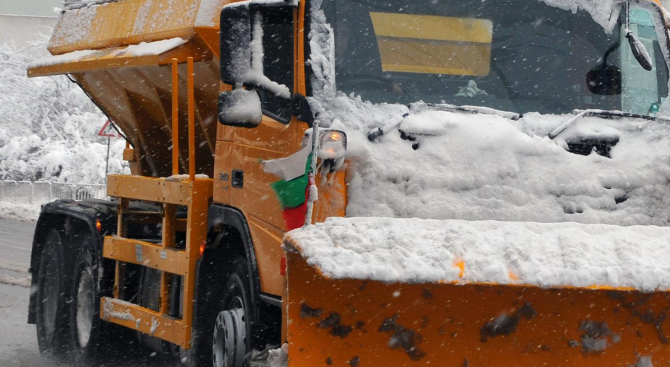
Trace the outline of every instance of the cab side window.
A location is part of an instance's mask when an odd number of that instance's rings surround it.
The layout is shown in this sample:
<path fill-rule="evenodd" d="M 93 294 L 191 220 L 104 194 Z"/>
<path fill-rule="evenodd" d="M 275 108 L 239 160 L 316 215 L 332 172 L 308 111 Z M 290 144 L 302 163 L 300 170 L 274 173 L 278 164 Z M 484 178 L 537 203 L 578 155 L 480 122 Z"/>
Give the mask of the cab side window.
<path fill-rule="evenodd" d="M 288 87 L 292 95 L 294 86 L 294 41 L 293 8 L 272 8 L 264 13 L 262 18 L 264 51 L 263 60 L 263 73 L 271 80 Z M 292 101 L 264 91 L 259 91 L 264 114 L 283 123 L 287 123 L 291 120 L 292 108 Z"/>

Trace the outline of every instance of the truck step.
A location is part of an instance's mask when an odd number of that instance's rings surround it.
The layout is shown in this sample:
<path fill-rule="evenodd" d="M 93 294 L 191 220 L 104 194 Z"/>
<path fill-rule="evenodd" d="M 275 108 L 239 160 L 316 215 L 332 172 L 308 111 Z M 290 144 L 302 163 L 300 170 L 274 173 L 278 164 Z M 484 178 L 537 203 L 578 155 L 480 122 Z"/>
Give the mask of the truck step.
<path fill-rule="evenodd" d="M 129 328 L 137 330 L 143 333 L 157 337 L 161 339 L 178 345 L 182 347 L 187 348 L 189 344 L 186 337 L 187 329 L 183 321 L 140 306 L 132 303 L 113 298 L 103 297 L 101 300 L 101 311 L 100 315 L 103 320 L 110 322 Z"/>

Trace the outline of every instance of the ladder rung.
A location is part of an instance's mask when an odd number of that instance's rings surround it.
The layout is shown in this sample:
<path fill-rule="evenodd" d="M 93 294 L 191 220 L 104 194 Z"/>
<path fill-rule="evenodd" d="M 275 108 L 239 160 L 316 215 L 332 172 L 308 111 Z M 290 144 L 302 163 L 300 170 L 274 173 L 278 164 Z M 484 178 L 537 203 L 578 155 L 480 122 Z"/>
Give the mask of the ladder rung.
<path fill-rule="evenodd" d="M 212 179 L 197 179 L 193 182 L 187 181 L 175 181 L 164 178 L 155 178 L 140 176 L 118 175 L 108 175 L 108 183 L 107 192 L 109 196 L 123 198 L 181 205 L 187 205 L 195 194 L 202 198 L 212 197 L 213 183 Z"/>
<path fill-rule="evenodd" d="M 141 332 L 181 346 L 186 349 L 190 349 L 190 341 L 186 339 L 186 331 L 182 321 L 171 317 L 141 306 L 113 298 L 103 297 L 101 300 L 101 318 L 106 321 L 112 322 Z"/>
<path fill-rule="evenodd" d="M 158 215 L 151 215 L 131 213 L 123 213 L 124 217 L 124 220 L 130 223 L 149 224 L 157 224 L 162 223 L 162 217 Z M 187 222 L 185 218 L 178 218 L 175 220 L 176 224 L 175 230 L 178 232 L 182 232 L 186 231 L 187 227 Z"/>
<path fill-rule="evenodd" d="M 185 276 L 188 271 L 188 256 L 185 251 L 166 248 L 156 244 L 137 240 L 133 240 L 115 236 L 108 236 L 104 238 L 103 257 L 129 263 L 137 264 L 175 274 Z"/>

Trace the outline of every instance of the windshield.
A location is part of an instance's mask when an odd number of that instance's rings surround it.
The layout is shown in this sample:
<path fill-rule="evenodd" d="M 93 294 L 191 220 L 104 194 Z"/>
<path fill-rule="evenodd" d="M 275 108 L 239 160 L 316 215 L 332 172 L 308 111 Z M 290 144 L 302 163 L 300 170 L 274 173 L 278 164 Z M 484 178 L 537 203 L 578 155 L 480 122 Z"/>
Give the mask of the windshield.
<path fill-rule="evenodd" d="M 322 7 L 335 33 L 335 65 L 337 90 L 348 94 L 353 93 L 368 101 L 408 104 L 414 102 L 441 103 L 482 106 L 514 112 L 568 113 L 575 109 L 592 109 L 615 110 L 653 116 L 668 94 L 667 68 L 654 24 L 653 9 L 631 6 L 630 29 L 644 45 L 653 63 L 652 71 L 644 70 L 633 56 L 628 41 L 625 37 L 626 21 L 624 13 L 618 10 L 612 15 L 613 29 L 608 32 L 585 11 L 572 12 L 549 6 L 540 1 L 518 0 L 475 1 L 435 0 L 392 1 L 354 0 L 325 0 Z"/>

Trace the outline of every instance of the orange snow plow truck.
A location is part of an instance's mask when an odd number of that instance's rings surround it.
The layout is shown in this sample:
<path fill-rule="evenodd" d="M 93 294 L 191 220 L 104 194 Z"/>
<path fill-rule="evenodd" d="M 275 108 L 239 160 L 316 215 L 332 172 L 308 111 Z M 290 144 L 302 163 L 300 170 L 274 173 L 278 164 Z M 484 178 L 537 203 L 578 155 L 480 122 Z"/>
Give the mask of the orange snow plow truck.
<path fill-rule="evenodd" d="M 189 366 L 254 366 L 269 354 L 271 366 L 443 366 L 466 367 L 517 366 L 642 367 L 670 365 L 670 111 L 668 95 L 670 48 L 666 12 L 652 0 L 414 0 L 104 0 L 69 2 L 61 13 L 48 46 L 51 56 L 28 65 L 30 78 L 67 74 L 111 120 L 128 143 L 123 153 L 131 174 L 108 175 L 108 200 L 59 200 L 43 206 L 34 237 L 31 262 L 32 282 L 28 322 L 36 325 L 40 352 L 59 360 L 85 366 L 101 364 L 110 351 L 128 341 L 177 358 Z"/>

